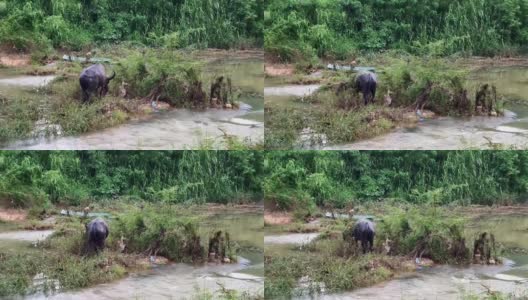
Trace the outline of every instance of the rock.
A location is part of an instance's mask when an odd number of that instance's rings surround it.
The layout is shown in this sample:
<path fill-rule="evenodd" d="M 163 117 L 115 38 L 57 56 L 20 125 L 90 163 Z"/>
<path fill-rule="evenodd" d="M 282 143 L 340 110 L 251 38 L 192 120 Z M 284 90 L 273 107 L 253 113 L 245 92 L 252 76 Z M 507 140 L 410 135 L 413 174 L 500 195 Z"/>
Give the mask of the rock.
<path fill-rule="evenodd" d="M 226 256 L 223 260 L 224 263 L 231 263 L 231 260 L 227 257 Z"/>
<path fill-rule="evenodd" d="M 225 106 L 226 109 L 232 109 L 233 108 L 232 104 L 228 103 L 226 103 Z"/>
<path fill-rule="evenodd" d="M 496 263 L 496 262 L 493 258 L 491 259 L 490 259 L 488 263 L 491 265 L 495 265 Z"/>
<path fill-rule="evenodd" d="M 496 111 L 491 111 L 490 114 L 490 116 L 495 117 L 499 116 L 498 115 Z"/>

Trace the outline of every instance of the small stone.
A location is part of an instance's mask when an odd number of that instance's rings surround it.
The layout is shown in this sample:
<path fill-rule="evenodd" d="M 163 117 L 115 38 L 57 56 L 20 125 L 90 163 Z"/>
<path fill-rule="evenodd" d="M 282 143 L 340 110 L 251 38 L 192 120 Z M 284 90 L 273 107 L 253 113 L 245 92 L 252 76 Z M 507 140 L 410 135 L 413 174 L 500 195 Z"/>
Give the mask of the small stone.
<path fill-rule="evenodd" d="M 233 106 L 231 105 L 233 104 L 227 103 L 225 105 L 226 110 L 227 109 L 232 109 Z"/>
<path fill-rule="evenodd" d="M 227 257 L 226 256 L 223 260 L 224 263 L 231 263 L 231 260 Z"/>

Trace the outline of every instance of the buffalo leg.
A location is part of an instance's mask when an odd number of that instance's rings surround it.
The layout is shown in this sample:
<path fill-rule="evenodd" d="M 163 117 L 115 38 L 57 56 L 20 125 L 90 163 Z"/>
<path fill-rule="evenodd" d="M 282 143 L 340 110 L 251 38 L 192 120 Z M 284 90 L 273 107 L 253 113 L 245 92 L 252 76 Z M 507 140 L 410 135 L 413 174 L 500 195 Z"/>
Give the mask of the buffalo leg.
<path fill-rule="evenodd" d="M 375 82 L 371 82 L 371 93 L 372 97 L 371 102 L 373 103 L 375 102 L 376 88 L 376 84 Z"/>
<path fill-rule="evenodd" d="M 372 252 L 373 250 L 373 242 L 374 238 L 375 237 L 371 236 L 369 238 L 369 251 Z"/>
<path fill-rule="evenodd" d="M 90 97 L 90 96 L 89 92 L 88 92 L 84 90 L 82 91 L 83 101 L 84 102 L 88 102 Z"/>

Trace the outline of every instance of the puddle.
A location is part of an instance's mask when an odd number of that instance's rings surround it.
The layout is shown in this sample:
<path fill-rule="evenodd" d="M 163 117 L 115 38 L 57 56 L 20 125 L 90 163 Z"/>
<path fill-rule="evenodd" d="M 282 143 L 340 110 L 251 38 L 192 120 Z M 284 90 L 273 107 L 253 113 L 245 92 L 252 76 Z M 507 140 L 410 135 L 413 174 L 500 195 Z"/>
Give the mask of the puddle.
<path fill-rule="evenodd" d="M 297 233 L 293 234 L 270 235 L 264 236 L 264 243 L 267 245 L 273 244 L 278 245 L 290 244 L 295 245 L 301 245 L 308 244 L 318 236 L 321 234 L 319 233 Z"/>
<path fill-rule="evenodd" d="M 57 77 L 54 75 L 50 75 L 46 76 L 21 76 L 10 78 L 0 78 L 0 86 L 9 86 L 13 87 L 13 86 L 17 87 L 34 88 L 42 87 L 48 84 Z"/>
<path fill-rule="evenodd" d="M 264 93 L 265 97 L 272 96 L 292 96 L 299 97 L 311 95 L 321 87 L 321 85 L 284 85 L 286 86 L 270 87 L 264 87 Z"/>
<path fill-rule="evenodd" d="M 518 119 L 517 114 L 511 111 L 506 111 L 505 116 L 493 118 L 483 117 L 474 117 L 465 119 L 448 117 L 441 117 L 437 119 L 429 120 L 425 120 L 416 127 L 410 128 L 400 128 L 388 134 L 350 144 L 328 146 L 323 148 L 327 150 L 430 150 L 434 149 L 453 150 L 472 148 L 490 148 L 490 143 L 524 148 L 528 147 L 528 138 L 527 131 L 511 126 L 505 127 L 506 124 L 515 124 Z"/>
<path fill-rule="evenodd" d="M 44 230 L 42 231 L 16 231 L 6 232 L 0 233 L 0 240 L 25 241 L 23 242 L 36 242 L 45 240 L 45 239 L 53 233 L 53 230 Z"/>

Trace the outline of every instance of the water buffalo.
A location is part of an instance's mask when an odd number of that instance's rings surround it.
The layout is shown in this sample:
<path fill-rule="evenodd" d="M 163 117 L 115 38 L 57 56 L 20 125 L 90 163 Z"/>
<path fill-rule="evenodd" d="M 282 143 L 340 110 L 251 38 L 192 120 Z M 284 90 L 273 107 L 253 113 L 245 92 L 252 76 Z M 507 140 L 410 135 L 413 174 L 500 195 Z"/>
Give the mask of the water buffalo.
<path fill-rule="evenodd" d="M 107 224 L 104 220 L 100 218 L 96 218 L 86 225 L 87 249 L 89 253 L 93 251 L 98 252 L 104 248 L 105 241 L 109 234 L 109 229 Z"/>
<path fill-rule="evenodd" d="M 369 72 L 359 74 L 356 78 L 355 82 L 355 86 L 356 92 L 362 92 L 365 105 L 368 105 L 369 102 L 374 102 L 376 92 L 377 82 L 377 77 L 375 73 Z"/>
<path fill-rule="evenodd" d="M 356 243 L 360 240 L 363 252 L 364 254 L 368 251 L 372 251 L 375 233 L 375 226 L 373 222 L 367 219 L 360 219 L 355 225 L 353 229 L 352 235 Z"/>
<path fill-rule="evenodd" d="M 108 91 L 108 85 L 111 80 L 115 78 L 116 74 L 114 71 L 111 77 L 106 77 L 105 67 L 101 64 L 96 64 L 86 68 L 81 72 L 80 79 L 80 86 L 81 84 L 83 102 L 89 101 L 92 93 L 97 93 L 100 98 L 106 95 Z"/>

